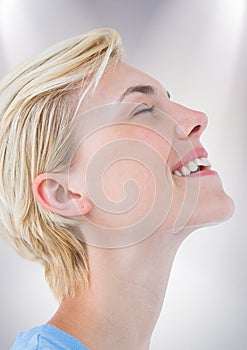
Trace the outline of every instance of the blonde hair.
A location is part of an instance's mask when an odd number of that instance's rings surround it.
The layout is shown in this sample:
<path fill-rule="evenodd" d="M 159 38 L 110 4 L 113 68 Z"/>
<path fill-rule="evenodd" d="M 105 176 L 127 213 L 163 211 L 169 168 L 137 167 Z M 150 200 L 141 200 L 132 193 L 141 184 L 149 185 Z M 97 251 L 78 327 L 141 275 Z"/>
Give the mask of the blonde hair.
<path fill-rule="evenodd" d="M 77 239 L 70 228 L 75 224 L 75 220 L 58 215 L 42 207 L 34 198 L 32 190 L 32 184 L 35 177 L 42 173 L 63 171 L 69 168 L 69 162 L 74 151 L 71 131 L 77 108 L 71 101 L 71 94 L 78 86 L 83 87 L 83 98 L 90 88 L 95 88 L 103 74 L 110 65 L 115 64 L 123 57 L 123 51 L 118 33 L 112 29 L 105 28 L 94 30 L 82 35 L 64 41 L 47 50 L 37 57 L 19 67 L 1 80 L 0 85 L 0 228 L 0 234 L 12 244 L 19 254 L 29 259 L 38 261 L 44 266 L 46 278 L 53 293 L 60 300 L 68 295 L 73 296 L 79 287 L 88 286 L 89 274 L 86 245 Z M 84 101 L 81 96 L 80 103 Z"/>

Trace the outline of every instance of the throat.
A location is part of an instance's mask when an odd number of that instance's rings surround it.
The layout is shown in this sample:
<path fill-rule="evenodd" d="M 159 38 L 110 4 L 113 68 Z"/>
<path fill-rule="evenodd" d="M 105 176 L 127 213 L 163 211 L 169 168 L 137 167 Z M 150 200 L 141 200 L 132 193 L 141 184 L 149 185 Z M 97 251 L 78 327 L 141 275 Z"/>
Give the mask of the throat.
<path fill-rule="evenodd" d="M 113 349 L 124 350 L 128 349 L 143 350 L 148 350 L 153 331 L 161 311 L 173 260 L 179 244 L 174 245 L 162 242 L 165 234 L 161 233 L 154 235 L 134 246 L 111 250 L 89 247 L 88 252 L 91 277 L 89 286 L 86 290 L 82 288 L 80 293 L 74 298 L 68 297 L 64 299 L 56 313 L 49 323 L 78 339 L 91 350 L 106 350 Z"/>

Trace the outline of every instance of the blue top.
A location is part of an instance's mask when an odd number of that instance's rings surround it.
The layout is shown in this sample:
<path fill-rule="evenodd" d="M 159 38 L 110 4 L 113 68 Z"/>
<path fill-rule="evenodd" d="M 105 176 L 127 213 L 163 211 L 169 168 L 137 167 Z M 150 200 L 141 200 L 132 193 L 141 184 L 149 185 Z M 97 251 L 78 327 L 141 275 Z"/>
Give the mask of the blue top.
<path fill-rule="evenodd" d="M 16 340 L 14 344 L 10 350 L 88 350 L 80 341 L 68 334 L 53 326 L 48 324 L 45 324 L 31 329 L 26 332 L 22 332 L 18 335 Z"/>

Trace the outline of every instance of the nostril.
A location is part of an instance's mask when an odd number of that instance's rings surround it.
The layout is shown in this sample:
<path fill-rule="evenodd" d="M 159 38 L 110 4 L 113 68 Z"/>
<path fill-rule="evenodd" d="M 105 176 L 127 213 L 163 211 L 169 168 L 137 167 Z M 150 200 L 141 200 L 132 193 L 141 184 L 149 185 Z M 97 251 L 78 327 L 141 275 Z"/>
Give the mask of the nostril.
<path fill-rule="evenodd" d="M 201 129 L 201 125 L 198 125 L 194 127 L 190 133 L 190 134 L 195 133 Z"/>

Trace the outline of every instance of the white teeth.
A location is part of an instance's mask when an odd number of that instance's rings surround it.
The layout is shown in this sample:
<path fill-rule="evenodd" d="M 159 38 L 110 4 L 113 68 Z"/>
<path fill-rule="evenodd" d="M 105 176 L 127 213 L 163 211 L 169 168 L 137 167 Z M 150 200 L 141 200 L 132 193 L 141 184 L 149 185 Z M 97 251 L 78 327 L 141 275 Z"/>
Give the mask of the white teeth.
<path fill-rule="evenodd" d="M 207 158 L 203 157 L 201 158 L 197 158 L 191 161 L 190 161 L 185 165 L 178 169 L 173 172 L 175 176 L 186 176 L 190 174 L 191 173 L 197 172 L 199 169 L 200 171 L 199 166 L 202 166 L 206 168 L 206 169 L 210 169 L 211 165 Z"/>
<path fill-rule="evenodd" d="M 200 159 L 204 162 L 204 166 L 211 166 L 211 165 L 207 158 L 202 158 Z"/>
<path fill-rule="evenodd" d="M 201 157 L 203 158 L 196 158 L 194 161 L 197 165 L 202 166 L 211 166 L 211 165 L 207 158 Z"/>
<path fill-rule="evenodd" d="M 194 161 L 190 161 L 187 165 L 187 166 L 191 172 L 194 172 L 198 170 L 198 166 Z"/>
<path fill-rule="evenodd" d="M 182 166 L 180 170 L 183 176 L 184 175 L 185 176 L 190 174 L 190 170 L 185 166 Z"/>
<path fill-rule="evenodd" d="M 204 164 L 202 160 L 198 158 L 197 158 L 193 161 L 199 166 L 203 166 Z"/>

